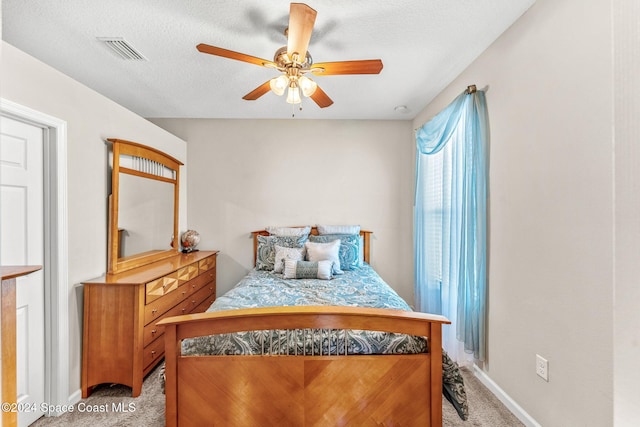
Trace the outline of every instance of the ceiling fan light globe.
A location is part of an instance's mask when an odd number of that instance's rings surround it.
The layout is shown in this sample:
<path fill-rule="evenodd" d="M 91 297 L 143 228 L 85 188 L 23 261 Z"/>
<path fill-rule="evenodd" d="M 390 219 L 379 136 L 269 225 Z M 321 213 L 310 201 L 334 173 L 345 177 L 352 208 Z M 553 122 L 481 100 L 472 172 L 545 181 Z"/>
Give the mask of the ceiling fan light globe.
<path fill-rule="evenodd" d="M 290 104 L 297 104 L 301 103 L 300 92 L 299 88 L 297 87 L 289 87 L 288 93 L 287 97 L 286 102 Z"/>
<path fill-rule="evenodd" d="M 301 76 L 299 79 L 299 85 L 303 95 L 306 97 L 309 97 L 314 94 L 317 88 L 317 83 L 305 76 Z"/>
<path fill-rule="evenodd" d="M 281 96 L 284 94 L 285 90 L 288 86 L 289 81 L 287 77 L 283 75 L 281 75 L 277 77 L 270 80 L 270 87 L 271 89 L 276 95 Z"/>

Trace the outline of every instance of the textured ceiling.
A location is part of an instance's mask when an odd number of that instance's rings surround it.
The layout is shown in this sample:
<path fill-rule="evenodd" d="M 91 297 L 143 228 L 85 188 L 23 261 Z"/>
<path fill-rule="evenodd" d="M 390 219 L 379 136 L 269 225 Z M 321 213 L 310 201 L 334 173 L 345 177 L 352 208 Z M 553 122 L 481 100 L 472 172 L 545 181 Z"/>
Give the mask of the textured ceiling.
<path fill-rule="evenodd" d="M 283 31 L 288 23 L 289 2 L 282 0 L 45 0 L 2 0 L 3 40 L 81 82 L 144 117 L 239 118 L 291 118 L 292 108 L 281 97 L 268 93 L 256 101 L 242 101 L 242 96 L 276 75 L 276 70 L 197 52 L 195 46 L 200 42 L 271 60 L 275 51 L 287 43 Z M 312 100 L 303 100 L 303 111 L 295 111 L 297 118 L 331 119 L 410 119 L 419 112 L 505 30 L 528 9 L 535 0 L 412 0 L 393 2 L 386 0 L 308 0 L 307 4 L 317 10 L 317 17 L 309 48 L 315 62 L 325 62 L 380 58 L 385 66 L 379 75 L 320 76 L 314 78 L 335 103 L 321 110 Z M 146 57 L 148 61 L 124 61 L 98 41 L 97 37 L 122 37 Z M 408 107 L 405 113 L 393 110 L 399 104 Z M 489 82 L 468 82 L 483 85 Z"/>

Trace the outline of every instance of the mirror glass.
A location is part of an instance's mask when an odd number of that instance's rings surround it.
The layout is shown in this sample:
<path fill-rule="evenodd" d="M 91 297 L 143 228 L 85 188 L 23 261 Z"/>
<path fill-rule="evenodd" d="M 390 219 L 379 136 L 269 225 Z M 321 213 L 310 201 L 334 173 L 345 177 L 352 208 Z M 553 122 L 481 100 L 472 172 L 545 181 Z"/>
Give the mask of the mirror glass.
<path fill-rule="evenodd" d="M 125 258 L 153 251 L 163 251 L 171 249 L 174 221 L 174 185 L 171 183 L 128 174 L 121 172 L 119 180 L 118 238 L 119 244 L 118 258 Z"/>

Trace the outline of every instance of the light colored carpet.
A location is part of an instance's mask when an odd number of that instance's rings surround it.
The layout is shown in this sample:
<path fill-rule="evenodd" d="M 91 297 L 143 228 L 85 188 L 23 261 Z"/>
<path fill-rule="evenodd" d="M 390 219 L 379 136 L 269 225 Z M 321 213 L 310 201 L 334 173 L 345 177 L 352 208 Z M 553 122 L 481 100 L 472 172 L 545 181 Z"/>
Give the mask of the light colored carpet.
<path fill-rule="evenodd" d="M 92 394 L 75 405 L 76 410 L 57 417 L 44 417 L 35 422 L 31 427 L 121 427 L 164 427 L 165 423 L 164 417 L 165 397 L 161 390 L 160 381 L 158 375 L 159 365 L 144 379 L 141 395 L 136 398 L 131 398 L 131 388 L 123 385 L 101 385 L 95 388 Z M 83 406 L 87 409 L 106 409 L 106 412 L 98 412 L 80 411 Z M 134 405 L 131 412 L 118 411 L 118 406 L 129 409 L 130 404 Z"/>
<path fill-rule="evenodd" d="M 75 405 L 76 411 L 57 417 L 42 418 L 31 426 L 36 427 L 65 427 L 69 426 L 88 427 L 109 427 L 113 426 L 140 427 L 164 427 L 164 395 L 161 391 L 156 367 L 145 379 L 141 395 L 137 398 L 130 397 L 131 389 L 125 386 L 117 385 L 110 386 L 102 385 L 96 388 L 89 398 Z M 462 368 L 469 405 L 469 419 L 465 421 L 461 420 L 452 405 L 443 398 L 443 427 L 462 426 L 512 427 L 523 425 L 469 370 Z M 118 408 L 128 408 L 129 412 L 118 412 Z M 98 411 L 90 412 L 86 409 L 94 409 Z M 80 408 L 84 408 L 84 412 L 79 412 Z"/>
<path fill-rule="evenodd" d="M 469 407 L 469 415 L 468 420 L 464 421 L 460 419 L 452 405 L 443 398 L 443 427 L 451 427 L 456 426 L 469 427 L 473 426 L 502 427 L 514 427 L 523 425 L 498 399 L 494 394 L 490 392 L 470 370 L 466 368 L 461 368 L 462 375 L 464 379 L 465 386 Z"/>

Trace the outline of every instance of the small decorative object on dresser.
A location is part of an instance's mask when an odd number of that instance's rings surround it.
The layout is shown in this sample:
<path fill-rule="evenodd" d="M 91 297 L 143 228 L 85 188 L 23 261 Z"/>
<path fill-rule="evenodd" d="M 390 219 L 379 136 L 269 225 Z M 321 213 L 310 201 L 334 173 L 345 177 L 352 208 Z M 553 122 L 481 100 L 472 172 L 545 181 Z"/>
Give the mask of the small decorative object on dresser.
<path fill-rule="evenodd" d="M 196 247 L 200 241 L 200 237 L 198 232 L 194 230 L 188 230 L 182 234 L 181 239 L 181 243 L 183 248 L 182 252 L 187 253 L 197 251 Z"/>

